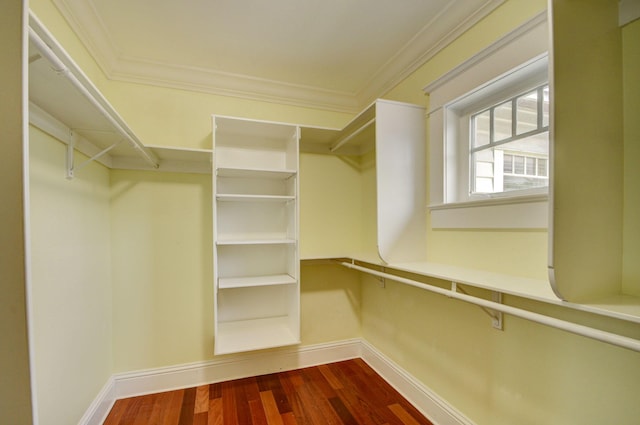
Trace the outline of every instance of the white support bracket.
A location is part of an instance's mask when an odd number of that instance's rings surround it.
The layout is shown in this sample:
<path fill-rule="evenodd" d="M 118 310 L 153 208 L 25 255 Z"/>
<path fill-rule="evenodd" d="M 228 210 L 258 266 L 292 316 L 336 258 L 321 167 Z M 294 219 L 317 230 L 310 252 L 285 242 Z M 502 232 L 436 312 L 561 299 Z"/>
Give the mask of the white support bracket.
<path fill-rule="evenodd" d="M 70 133 L 70 142 L 67 146 L 66 159 L 66 178 L 70 180 L 74 178 L 75 171 L 79 171 L 80 170 L 93 161 L 94 161 L 107 153 L 120 144 L 125 139 L 122 139 L 92 156 L 77 166 L 75 166 L 75 147 L 77 144 L 78 138 L 77 133 L 72 130 Z"/>
<path fill-rule="evenodd" d="M 492 324 L 493 327 L 498 330 L 503 330 L 503 312 L 495 310 L 491 310 Z M 492 301 L 497 303 L 502 304 L 502 292 L 492 291 Z"/>
<path fill-rule="evenodd" d="M 74 175 L 74 157 L 75 147 L 77 144 L 77 133 L 73 131 L 70 131 L 70 135 L 69 142 L 66 148 L 66 178 L 69 180 L 73 179 Z"/>
<path fill-rule="evenodd" d="M 477 306 L 491 318 L 492 322 L 492 327 L 498 330 L 503 330 L 503 313 L 499 311 L 488 308 L 481 306 Z M 491 294 L 493 302 L 497 303 L 502 304 L 502 292 L 492 291 Z M 451 291 L 461 293 L 465 295 L 470 295 L 461 287 L 459 287 L 457 283 L 452 281 L 451 284 L 452 284 Z"/>

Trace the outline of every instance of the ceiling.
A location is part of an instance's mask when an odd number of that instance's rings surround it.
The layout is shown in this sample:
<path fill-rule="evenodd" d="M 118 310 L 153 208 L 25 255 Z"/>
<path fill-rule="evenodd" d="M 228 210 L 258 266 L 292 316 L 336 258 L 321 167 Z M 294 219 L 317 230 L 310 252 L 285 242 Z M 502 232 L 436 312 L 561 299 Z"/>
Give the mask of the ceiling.
<path fill-rule="evenodd" d="M 341 111 L 356 112 L 386 92 L 463 32 L 505 0 L 164 0 L 53 0 L 108 77 L 113 79 Z"/>

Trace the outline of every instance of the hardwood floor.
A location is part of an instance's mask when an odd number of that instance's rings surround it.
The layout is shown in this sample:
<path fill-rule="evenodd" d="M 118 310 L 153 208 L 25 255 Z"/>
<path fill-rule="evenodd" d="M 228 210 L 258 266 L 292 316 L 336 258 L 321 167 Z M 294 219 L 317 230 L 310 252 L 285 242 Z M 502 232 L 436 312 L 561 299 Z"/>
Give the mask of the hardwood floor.
<path fill-rule="evenodd" d="M 330 424 L 341 425 L 433 425 L 376 373 L 361 358 L 319 366 L 207 385 L 191 388 L 118 400 L 103 425 L 326 425 Z"/>

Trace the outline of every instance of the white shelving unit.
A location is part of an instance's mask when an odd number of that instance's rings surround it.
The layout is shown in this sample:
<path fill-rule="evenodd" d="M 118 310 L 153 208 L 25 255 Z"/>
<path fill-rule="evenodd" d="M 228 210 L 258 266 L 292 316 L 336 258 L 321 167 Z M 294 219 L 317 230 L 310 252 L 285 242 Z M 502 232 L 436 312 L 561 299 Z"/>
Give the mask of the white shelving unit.
<path fill-rule="evenodd" d="M 219 116 L 213 116 L 214 162 L 213 182 L 214 200 L 213 212 L 214 222 L 214 286 L 215 354 L 226 354 L 295 344 L 300 342 L 299 313 L 299 248 L 298 155 L 299 127 L 294 125 Z"/>

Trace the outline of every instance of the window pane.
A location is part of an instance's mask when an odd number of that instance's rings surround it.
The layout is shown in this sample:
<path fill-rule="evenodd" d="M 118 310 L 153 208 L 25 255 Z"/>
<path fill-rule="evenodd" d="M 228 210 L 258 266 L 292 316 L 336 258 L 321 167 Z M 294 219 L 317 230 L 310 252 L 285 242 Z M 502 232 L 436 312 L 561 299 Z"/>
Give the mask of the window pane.
<path fill-rule="evenodd" d="M 493 182 L 494 172 L 494 158 L 493 149 L 486 149 L 476 152 L 472 157 L 472 163 L 474 174 L 474 185 L 473 192 L 478 193 L 492 193 L 495 191 Z"/>
<path fill-rule="evenodd" d="M 526 175 L 530 175 L 535 176 L 536 174 L 536 158 L 532 157 L 525 157 L 526 168 L 525 173 Z"/>
<path fill-rule="evenodd" d="M 504 192 L 516 190 L 520 190 L 544 187 L 548 186 L 548 156 L 549 152 L 548 143 L 548 131 L 501 145 L 499 148 L 505 150 L 504 159 L 505 163 L 502 168 L 503 172 L 503 176 L 494 176 L 495 179 L 502 182 Z M 507 171 L 507 164 L 508 158 L 513 158 L 513 165 L 511 171 Z"/>
<path fill-rule="evenodd" d="M 490 140 L 490 111 L 486 111 L 482 113 L 477 115 L 473 119 L 474 125 L 474 129 L 473 146 L 476 147 L 482 146 L 488 144 Z"/>
<path fill-rule="evenodd" d="M 494 142 L 506 139 L 512 137 L 512 102 L 508 101 L 494 108 Z"/>
<path fill-rule="evenodd" d="M 518 97 L 516 101 L 517 105 L 517 127 L 516 131 L 518 135 L 533 131 L 537 129 L 537 109 L 538 93 L 537 90 L 528 93 L 522 96 Z"/>
<path fill-rule="evenodd" d="M 543 89 L 543 100 L 542 111 L 543 109 L 542 123 L 543 127 L 545 127 L 549 126 L 549 86 L 545 86 Z"/>
<path fill-rule="evenodd" d="M 538 166 L 537 175 L 545 177 L 548 176 L 548 160 L 543 158 L 539 158 L 538 161 Z"/>
<path fill-rule="evenodd" d="M 508 154 L 504 154 L 503 171 L 505 173 L 513 173 L 513 155 Z"/>
<path fill-rule="evenodd" d="M 524 157 L 519 155 L 518 155 L 514 157 L 514 174 L 524 174 Z"/>

